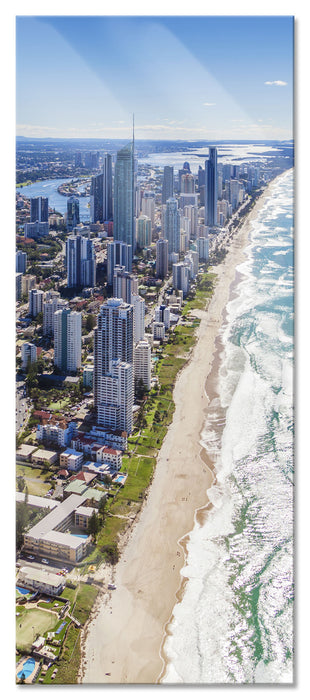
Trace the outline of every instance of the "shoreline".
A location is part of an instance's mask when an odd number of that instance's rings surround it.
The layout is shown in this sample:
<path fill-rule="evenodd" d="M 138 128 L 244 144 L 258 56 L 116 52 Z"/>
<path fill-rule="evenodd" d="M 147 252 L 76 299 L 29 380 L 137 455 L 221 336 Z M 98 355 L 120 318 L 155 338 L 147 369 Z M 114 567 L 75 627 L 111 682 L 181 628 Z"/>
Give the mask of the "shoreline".
<path fill-rule="evenodd" d="M 180 573 L 186 559 L 186 544 L 196 519 L 203 522 L 211 505 L 206 494 L 216 478 L 210 457 L 201 443 L 201 434 L 217 378 L 220 361 L 221 343 L 220 330 L 225 320 L 226 307 L 239 281 L 236 268 L 244 259 L 252 220 L 256 218 L 277 178 L 271 181 L 244 220 L 239 230 L 234 236 L 224 261 L 211 270 L 218 275 L 214 291 L 206 311 L 191 312 L 201 319 L 196 342 L 189 360 L 176 379 L 173 395 L 176 408 L 158 457 L 154 477 L 145 503 L 134 525 L 127 534 L 120 559 L 114 570 L 113 580 L 118 588 L 100 597 L 90 617 L 82 638 L 81 651 L 82 659 L 78 682 L 85 683 L 160 683 L 164 676 L 167 663 L 164 650 L 175 603 L 181 599 L 187 581 Z M 106 577 L 111 572 L 104 566 Z"/>

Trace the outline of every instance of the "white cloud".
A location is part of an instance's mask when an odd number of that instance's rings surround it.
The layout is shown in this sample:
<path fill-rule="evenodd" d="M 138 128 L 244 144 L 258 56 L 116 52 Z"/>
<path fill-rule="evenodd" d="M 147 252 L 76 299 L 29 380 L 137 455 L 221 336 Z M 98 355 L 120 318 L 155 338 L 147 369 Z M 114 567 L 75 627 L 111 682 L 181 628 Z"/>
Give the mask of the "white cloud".
<path fill-rule="evenodd" d="M 279 80 L 274 80 L 276 81 L 265 81 L 264 85 L 281 86 L 286 86 L 287 84 L 287 82 Z"/>
<path fill-rule="evenodd" d="M 203 103 L 204 106 L 216 106 L 216 103 L 211 103 L 205 102 L 207 103 Z"/>

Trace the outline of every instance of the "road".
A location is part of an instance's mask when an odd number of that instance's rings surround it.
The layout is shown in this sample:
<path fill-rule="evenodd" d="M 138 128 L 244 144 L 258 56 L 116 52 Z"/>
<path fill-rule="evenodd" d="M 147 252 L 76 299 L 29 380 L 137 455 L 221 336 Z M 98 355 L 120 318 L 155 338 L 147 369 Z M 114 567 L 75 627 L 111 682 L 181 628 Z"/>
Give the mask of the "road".
<path fill-rule="evenodd" d="M 163 303 L 164 296 L 165 292 L 172 284 L 172 275 L 165 283 L 161 290 L 157 301 L 153 304 L 151 308 L 145 316 L 145 327 L 146 329 L 153 319 L 154 318 L 155 308 Z"/>
<path fill-rule="evenodd" d="M 31 403 L 29 399 L 25 395 L 25 381 L 17 381 L 16 384 L 16 432 L 17 434 L 26 427 L 31 411 Z"/>

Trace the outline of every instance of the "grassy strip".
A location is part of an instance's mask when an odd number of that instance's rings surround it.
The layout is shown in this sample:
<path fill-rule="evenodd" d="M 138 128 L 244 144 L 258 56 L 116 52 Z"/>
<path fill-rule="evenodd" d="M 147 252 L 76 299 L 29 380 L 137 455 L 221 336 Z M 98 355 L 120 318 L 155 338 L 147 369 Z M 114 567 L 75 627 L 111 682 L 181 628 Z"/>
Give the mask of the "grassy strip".
<path fill-rule="evenodd" d="M 144 406 L 144 419 L 143 428 L 135 431 L 128 441 L 128 456 L 123 457 L 123 471 L 127 472 L 128 476 L 126 483 L 108 502 L 107 513 L 104 526 L 97 539 L 96 547 L 87 560 L 88 564 L 98 561 L 102 558 L 102 554 L 110 548 L 115 550 L 120 535 L 128 525 L 128 518 L 133 517 L 140 508 L 153 476 L 156 464 L 156 459 L 173 416 L 175 408 L 172 395 L 177 375 L 187 362 L 190 351 L 196 342 L 195 331 L 200 323 L 199 319 L 188 319 L 186 315 L 191 308 L 205 308 L 207 302 L 212 293 L 212 288 L 215 276 L 209 273 L 204 273 L 199 279 L 196 297 L 185 305 L 183 316 L 183 322 L 171 333 L 168 343 L 159 351 L 159 360 L 156 365 L 156 370 L 159 383 L 159 389 L 155 389 L 150 392 Z"/>
<path fill-rule="evenodd" d="M 51 676 L 55 667 L 54 665 L 45 676 L 44 683 L 59 684 L 76 684 L 81 658 L 81 653 L 79 641 L 80 633 L 80 629 L 76 628 L 73 623 L 69 627 L 67 633 L 57 664 L 58 671 L 55 679 L 52 682 Z"/>

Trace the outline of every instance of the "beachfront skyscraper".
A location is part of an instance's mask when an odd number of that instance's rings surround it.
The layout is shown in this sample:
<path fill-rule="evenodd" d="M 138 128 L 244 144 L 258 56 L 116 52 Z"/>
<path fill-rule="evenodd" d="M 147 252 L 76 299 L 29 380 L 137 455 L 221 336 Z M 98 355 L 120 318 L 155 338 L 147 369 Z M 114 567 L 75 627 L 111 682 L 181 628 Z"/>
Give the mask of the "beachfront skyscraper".
<path fill-rule="evenodd" d="M 217 161 L 217 147 L 209 147 L 209 159 L 205 161 L 205 171 L 206 175 L 205 186 L 205 224 L 209 226 L 217 226 L 217 198 L 218 184 Z"/>
<path fill-rule="evenodd" d="M 132 251 L 135 252 L 135 209 L 134 176 L 134 143 L 133 141 L 117 152 L 115 168 L 114 183 L 114 217 L 113 222 L 114 238 L 127 244 L 132 246 Z"/>
<path fill-rule="evenodd" d="M 110 363 L 113 359 L 120 359 L 126 362 L 132 363 L 133 359 L 133 308 L 131 304 L 126 303 L 121 299 L 113 298 L 109 298 L 100 308 L 99 314 L 97 318 L 97 327 L 95 328 L 94 351 L 94 390 L 96 395 L 99 379 L 108 371 Z"/>
<path fill-rule="evenodd" d="M 70 372 L 75 373 L 81 366 L 81 313 L 67 309 L 59 309 L 54 314 L 54 366 L 64 372 Z"/>
<path fill-rule="evenodd" d="M 66 245 L 67 286 L 70 288 L 79 287 L 94 287 L 96 283 L 96 260 L 93 242 L 91 239 L 78 235 L 72 235 L 67 238 Z"/>
<path fill-rule="evenodd" d="M 80 223 L 79 208 L 79 201 L 78 197 L 72 196 L 67 199 L 67 231 L 71 231 Z"/>
<path fill-rule="evenodd" d="M 174 252 L 180 252 L 180 213 L 178 209 L 178 201 L 174 198 L 169 198 L 166 203 L 165 207 L 164 220 L 164 233 L 165 237 L 168 241 L 168 251 L 169 255 Z"/>
<path fill-rule="evenodd" d="M 94 404 L 97 410 L 98 423 L 108 428 L 125 430 L 131 433 L 132 425 L 133 386 L 133 306 L 116 298 L 109 298 L 100 308 L 100 312 L 97 318 L 97 325 L 94 331 L 94 379 L 93 383 L 94 397 Z"/>
<path fill-rule="evenodd" d="M 41 222 L 48 222 L 48 198 L 43 197 L 39 196 L 40 197 L 32 198 L 30 200 L 30 223 Z"/>
<path fill-rule="evenodd" d="M 165 166 L 164 169 L 163 179 L 162 192 L 162 204 L 165 204 L 168 198 L 173 197 L 174 191 L 174 171 L 173 166 Z"/>

